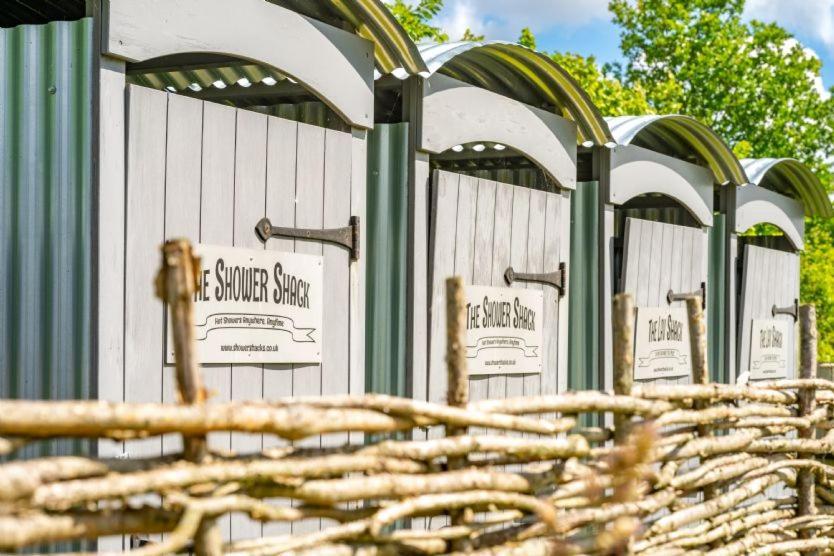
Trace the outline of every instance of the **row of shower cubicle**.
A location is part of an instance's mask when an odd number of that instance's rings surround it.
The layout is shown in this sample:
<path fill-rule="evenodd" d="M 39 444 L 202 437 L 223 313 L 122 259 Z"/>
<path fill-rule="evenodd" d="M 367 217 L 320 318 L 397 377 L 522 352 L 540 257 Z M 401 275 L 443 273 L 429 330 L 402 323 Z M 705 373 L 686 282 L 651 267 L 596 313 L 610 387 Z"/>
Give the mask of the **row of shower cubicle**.
<path fill-rule="evenodd" d="M 805 218 L 832 216 L 831 203 L 817 177 L 792 159 L 739 160 L 721 137 L 692 117 L 671 114 L 606 117 L 568 73 L 546 54 L 499 41 L 415 45 L 378 0 L 117 0 L 55 4 L 32 0 L 3 16 L 0 97 L 4 271 L 0 275 L 5 335 L 0 393 L 6 397 L 86 397 L 117 401 L 173 401 L 173 370 L 166 346 L 166 318 L 152 291 L 161 242 L 184 236 L 196 243 L 315 256 L 322 264 L 320 352 L 314 360 L 216 361 L 203 367 L 206 380 L 217 401 L 376 391 L 441 402 L 445 397 L 445 278 L 460 275 L 471 292 L 471 399 L 483 399 L 612 388 L 611 301 L 616 292 L 630 292 L 637 306 L 636 381 L 686 382 L 692 379 L 678 321 L 683 295 L 699 294 L 707 317 L 710 377 L 723 383 L 796 374 L 796 309 Z M 254 228 L 265 217 L 275 227 L 310 230 L 351 228 L 350 245 L 285 236 L 260 238 Z M 141 455 L 177 449 L 165 438 L 98 446 L 99 451 Z M 255 435 L 227 434 L 214 440 L 234 450 L 268 448 L 270 440 Z"/>

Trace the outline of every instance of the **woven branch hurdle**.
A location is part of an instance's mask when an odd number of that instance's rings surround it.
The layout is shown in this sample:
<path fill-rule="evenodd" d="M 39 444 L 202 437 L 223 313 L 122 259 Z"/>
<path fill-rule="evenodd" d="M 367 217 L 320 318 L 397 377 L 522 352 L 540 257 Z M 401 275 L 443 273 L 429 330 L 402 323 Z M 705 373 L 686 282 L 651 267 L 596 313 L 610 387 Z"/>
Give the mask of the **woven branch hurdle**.
<path fill-rule="evenodd" d="M 617 393 L 581 392 L 547 396 L 467 403 L 465 360 L 460 355 L 461 282 L 449 281 L 449 405 L 440 405 L 380 395 L 344 396 L 210 404 L 203 389 L 187 328 L 191 311 L 188 278 L 193 259 L 186 242 L 167 243 L 157 289 L 169 303 L 176 331 L 178 405 L 92 402 L 0 401 L 0 453 L 11 456 L 29 442 L 59 437 L 128 439 L 178 433 L 184 438 L 182 454 L 134 460 L 55 457 L 0 464 L 0 551 L 99 536 L 166 533 L 159 541 L 131 551 L 143 555 L 193 551 L 199 554 L 444 554 L 457 551 L 480 554 L 768 554 L 834 552 L 834 462 L 829 461 L 834 445 L 834 383 L 814 378 L 816 342 L 813 307 L 801 310 L 802 352 L 801 379 L 740 386 L 699 383 L 691 385 L 632 385 L 630 378 L 632 303 L 625 295 L 615 299 Z M 288 446 L 256 454 L 212 454 L 204 435 L 217 431 L 256 432 L 294 441 L 316 435 L 362 431 L 383 438 L 372 443 L 320 449 Z M 321 520 L 322 528 L 315 532 L 224 542 L 215 520 L 234 511 L 264 522 Z M 612 414 L 615 427 L 580 427 L 580 414 Z M 398 440 L 409 431 L 440 426 L 448 436 L 426 440 Z M 688 305 L 693 331 L 702 319 L 699 302 Z M 418 517 L 451 516 L 450 525 L 440 528 Z M 693 349 L 703 350 L 702 334 L 694 333 Z M 782 499 L 766 496 L 781 484 Z M 468 433 L 471 427 L 485 432 L 476 436 Z"/>

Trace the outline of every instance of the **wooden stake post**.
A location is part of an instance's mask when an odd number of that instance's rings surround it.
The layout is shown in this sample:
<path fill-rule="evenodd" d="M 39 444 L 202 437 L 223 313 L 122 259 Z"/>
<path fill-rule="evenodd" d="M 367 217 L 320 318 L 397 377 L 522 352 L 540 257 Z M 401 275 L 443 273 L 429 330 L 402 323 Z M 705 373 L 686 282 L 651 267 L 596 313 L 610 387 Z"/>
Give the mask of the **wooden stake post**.
<path fill-rule="evenodd" d="M 614 296 L 613 304 L 613 347 L 614 391 L 616 395 L 630 396 L 633 384 L 634 324 L 634 306 L 633 297 L 629 294 L 621 293 Z M 615 442 L 622 445 L 629 436 L 631 415 L 616 413 L 614 417 L 614 426 Z"/>
<path fill-rule="evenodd" d="M 800 379 L 815 379 L 817 374 L 817 336 L 815 307 L 811 305 L 802 305 L 799 309 L 799 315 L 801 346 Z M 807 516 L 816 514 L 815 493 L 815 478 L 813 470 L 803 468 L 798 471 L 797 476 L 798 516 Z M 812 414 L 815 408 L 815 398 L 816 394 L 813 387 L 799 389 L 799 416 L 803 417 Z M 813 425 L 807 428 L 799 429 L 798 436 L 803 439 L 814 439 L 817 431 Z M 800 532 L 803 538 L 811 538 L 814 534 L 813 530 L 804 530 Z"/>
<path fill-rule="evenodd" d="M 446 357 L 447 369 L 447 402 L 450 407 L 467 407 L 469 397 L 467 363 L 466 365 L 466 322 L 464 285 L 461 277 L 456 276 L 446 279 L 446 299 L 447 345 Z M 467 457 L 448 458 L 448 466 L 450 470 L 466 467 Z M 467 435 L 467 428 L 446 427 L 446 436 Z M 471 546 L 465 538 L 452 544 L 455 550 L 462 551 L 470 550 Z M 462 511 L 451 512 L 451 521 L 453 526 L 464 524 Z"/>
<path fill-rule="evenodd" d="M 693 384 L 704 385 L 710 383 L 707 355 L 707 343 L 706 328 L 703 310 L 703 299 L 699 296 L 690 296 L 686 298 L 692 367 Z M 698 425 L 697 429 L 699 437 L 709 437 L 712 433 L 712 427 L 708 425 Z M 704 499 L 708 500 L 715 497 L 716 491 L 714 487 L 708 486 L 703 489 Z M 709 404 L 709 400 L 700 400 L 695 402 L 695 409 L 705 409 Z"/>
<path fill-rule="evenodd" d="M 195 348 L 194 333 L 193 298 L 199 281 L 200 259 L 195 257 L 188 240 L 168 240 L 162 247 L 162 265 L 156 280 L 156 295 L 167 303 L 170 313 L 171 336 L 174 343 L 177 388 L 180 402 L 186 404 L 205 404 L 206 396 Z M 195 552 L 199 555 L 213 555 L 222 553 L 222 536 L 213 519 L 204 519 L 195 538 Z M 208 456 L 207 441 L 205 436 L 184 436 L 183 441 L 185 460 L 198 463 L 203 462 Z"/>

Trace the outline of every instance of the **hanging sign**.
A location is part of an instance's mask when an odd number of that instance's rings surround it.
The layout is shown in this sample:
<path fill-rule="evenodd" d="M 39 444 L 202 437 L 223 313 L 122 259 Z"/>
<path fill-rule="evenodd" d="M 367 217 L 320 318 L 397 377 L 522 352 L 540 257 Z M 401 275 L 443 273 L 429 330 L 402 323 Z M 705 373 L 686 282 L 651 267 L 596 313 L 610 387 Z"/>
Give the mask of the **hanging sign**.
<path fill-rule="evenodd" d="M 321 363 L 323 264 L 323 257 L 282 252 L 201 245 L 197 245 L 194 250 L 201 259 L 201 270 L 194 308 L 195 332 L 198 360 L 202 363 Z M 174 363 L 173 343 L 169 316 L 167 351 L 167 363 Z"/>
<path fill-rule="evenodd" d="M 634 368 L 634 380 L 690 376 L 692 371 L 690 341 L 686 309 L 682 307 L 641 307 L 637 309 L 635 339 Z"/>
<path fill-rule="evenodd" d="M 469 375 L 518 374 L 531 374 L 540 373 L 542 369 L 543 319 L 543 294 L 542 290 L 475 286 L 467 286 L 465 291 L 467 324 L 466 345 L 467 368 Z"/>
<path fill-rule="evenodd" d="M 789 328 L 792 324 L 785 320 L 753 319 L 751 328 L 750 379 L 776 379 L 787 378 L 790 365 L 788 343 L 790 339 Z"/>

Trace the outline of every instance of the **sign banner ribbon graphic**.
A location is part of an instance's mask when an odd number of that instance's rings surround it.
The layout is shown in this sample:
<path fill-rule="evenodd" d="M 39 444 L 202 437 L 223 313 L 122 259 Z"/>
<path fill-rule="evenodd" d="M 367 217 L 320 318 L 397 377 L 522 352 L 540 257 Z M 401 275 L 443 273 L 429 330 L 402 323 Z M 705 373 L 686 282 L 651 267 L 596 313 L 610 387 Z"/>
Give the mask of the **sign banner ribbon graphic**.
<path fill-rule="evenodd" d="M 524 357 L 538 357 L 537 350 L 540 346 L 529 346 L 523 338 L 500 336 L 492 336 L 490 337 L 483 337 L 479 338 L 475 345 L 467 346 L 466 357 L 470 359 L 476 358 L 481 350 L 496 349 L 517 349 L 523 352 Z"/>
<path fill-rule="evenodd" d="M 316 328 L 302 328 L 296 327 L 293 319 L 279 315 L 240 313 L 215 313 L 207 316 L 205 323 L 195 325 L 197 336 L 195 340 L 200 341 L 206 340 L 210 332 L 215 330 L 232 329 L 245 329 L 275 331 L 288 332 L 292 337 L 293 342 L 300 343 L 316 342 L 312 337 Z"/>

